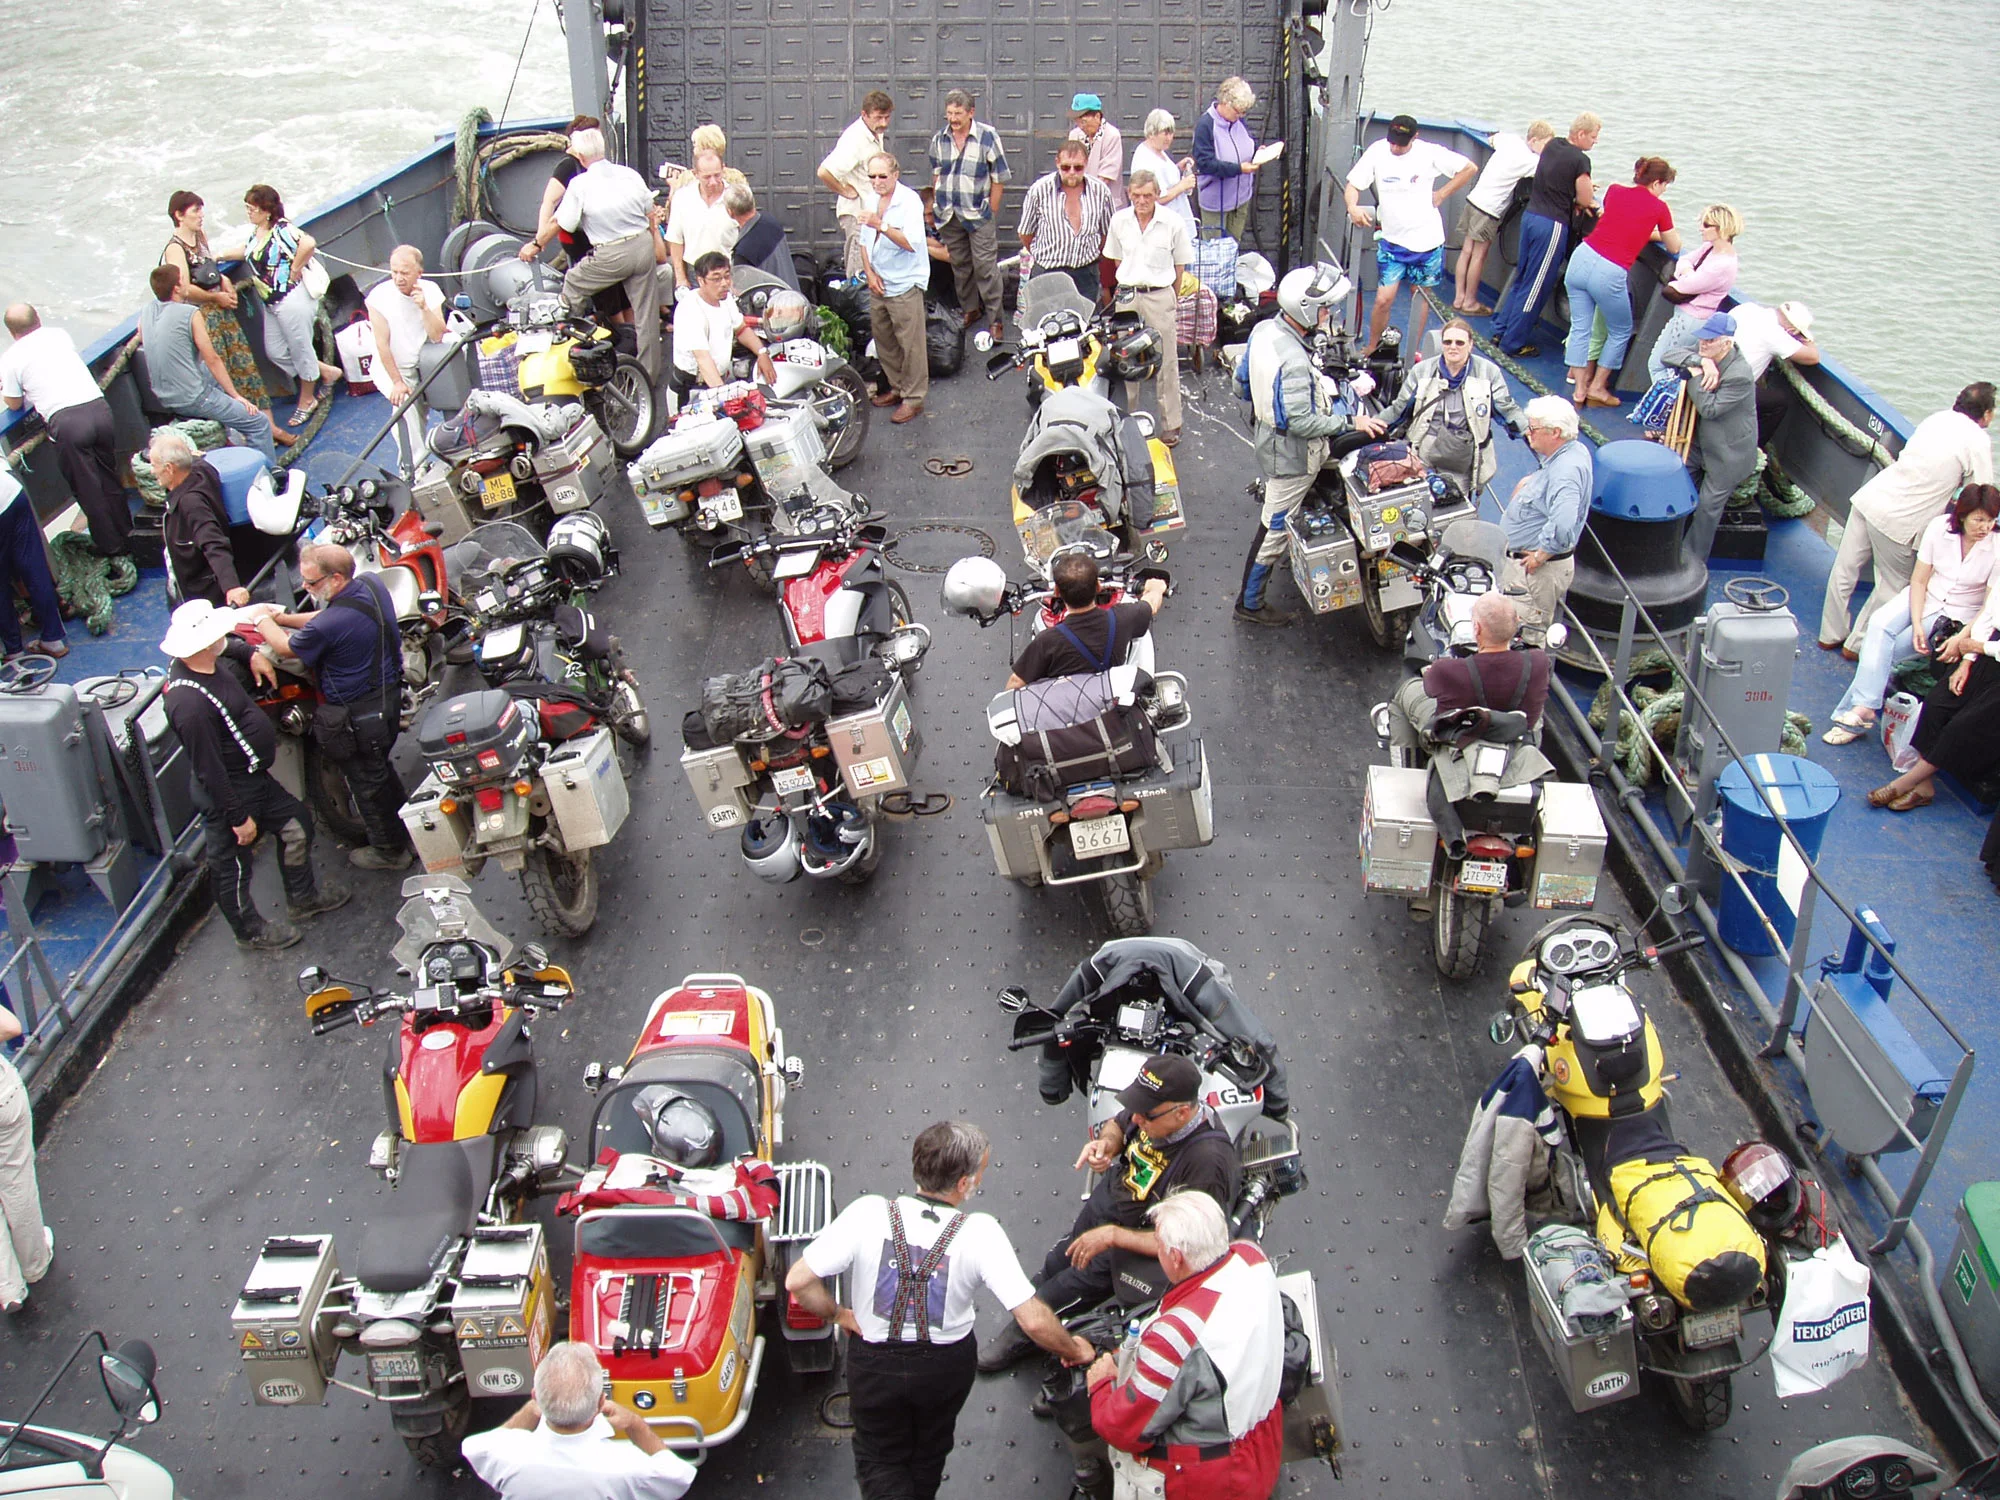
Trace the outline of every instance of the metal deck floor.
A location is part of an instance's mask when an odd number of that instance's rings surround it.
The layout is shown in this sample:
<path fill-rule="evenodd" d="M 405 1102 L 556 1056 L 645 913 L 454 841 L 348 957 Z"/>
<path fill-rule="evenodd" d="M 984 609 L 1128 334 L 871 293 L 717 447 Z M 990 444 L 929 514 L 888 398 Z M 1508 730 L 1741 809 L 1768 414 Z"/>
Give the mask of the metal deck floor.
<path fill-rule="evenodd" d="M 1687 1435 L 1655 1393 L 1585 1417 L 1573 1416 L 1530 1331 L 1520 1269 L 1500 1263 L 1483 1229 L 1448 1235 L 1438 1229 L 1470 1103 L 1504 1059 L 1483 1032 L 1502 990 L 1502 962 L 1469 984 L 1441 983 L 1401 902 L 1363 897 L 1353 841 L 1365 768 L 1375 752 L 1365 710 L 1397 682 L 1398 661 L 1369 644 L 1357 611 L 1280 632 L 1234 625 L 1228 613 L 1255 513 L 1242 493 L 1252 461 L 1227 378 L 1213 369 L 1189 381 L 1188 436 L 1177 452 L 1192 525 L 1173 553 L 1180 590 L 1159 623 L 1162 663 L 1189 675 L 1216 779 L 1216 844 L 1172 857 L 1157 884 L 1159 926 L 1224 960 L 1286 1050 L 1312 1185 L 1278 1213 L 1268 1248 L 1317 1276 L 1352 1443 L 1342 1484 L 1320 1468 L 1287 1470 L 1279 1495 L 1595 1496 L 1604 1488 L 1762 1500 L 1789 1457 L 1817 1440 L 1872 1429 L 1923 1442 L 1882 1356 L 1824 1397 L 1779 1404 L 1764 1367 L 1739 1378 L 1735 1419 L 1706 1439 Z M 926 738 L 922 783 L 960 799 L 946 815 L 895 825 L 879 875 L 864 889 L 764 886 L 702 822 L 675 762 L 675 725 L 703 675 L 744 666 L 777 646 L 770 602 L 671 535 L 648 536 L 628 499 L 607 504 L 626 570 L 602 597 L 654 707 L 660 743 L 633 779 L 633 822 L 608 853 L 604 917 L 588 939 L 555 945 L 583 996 L 539 1029 L 545 1120 L 584 1129 L 583 1064 L 622 1058 L 653 994 L 689 970 L 735 969 L 770 991 L 807 1074 L 787 1120 L 788 1153 L 828 1161 L 842 1199 L 907 1181 L 907 1141 L 929 1119 L 964 1114 L 989 1128 L 997 1149 L 979 1205 L 999 1215 L 1030 1265 L 1073 1214 L 1081 1106 L 1044 1109 L 991 996 L 1005 982 L 1048 995 L 1095 943 L 1074 897 L 1017 889 L 995 876 L 973 801 L 991 758 L 981 708 L 1007 670 L 1006 632 L 936 615 L 936 576 L 903 576 L 937 639 L 913 700 Z M 227 1319 L 257 1244 L 276 1231 L 332 1230 L 347 1255 L 383 1191 L 362 1160 L 381 1117 L 379 1034 L 310 1038 L 291 976 L 308 961 L 386 981 L 395 879 L 361 875 L 353 907 L 309 925 L 307 941 L 285 955 L 242 955 L 213 918 L 195 933 L 43 1144 L 43 1194 L 59 1257 L 25 1313 L 0 1327 L 0 1408 L 28 1399 L 88 1327 L 155 1342 L 167 1411 L 138 1441 L 194 1496 L 478 1496 L 476 1480 L 419 1471 L 379 1410 L 339 1390 L 322 1410 L 251 1407 Z M 902 525 L 931 518 L 982 528 L 1018 573 L 1004 490 L 1025 411 L 1014 382 L 991 386 L 971 370 L 935 386 L 929 416 L 904 428 L 879 422 L 847 479 Z M 746 1435 L 711 1456 L 694 1495 L 855 1495 L 845 1438 L 817 1417 L 827 1378 L 790 1378 L 772 1360 Z M 1056 1433 L 1030 1415 L 1031 1376 L 982 1381 L 962 1417 L 945 1496 L 1063 1496 L 1070 1465 Z M 1658 985 L 1648 995 L 1675 1067 L 1677 1120 L 1689 1143 L 1718 1156 L 1751 1127 L 1699 1040 L 1693 1014 Z M 492 870 L 477 885 L 482 907 L 504 932 L 529 935 L 518 888 Z M 48 1419 L 88 1428 L 103 1408 L 86 1373 Z M 949 532 L 910 541 L 904 559 L 942 567 L 967 539 Z M 1537 925 L 1530 912 L 1498 919 L 1501 960 Z M 930 479 L 922 458 L 969 454 L 969 477 Z"/>

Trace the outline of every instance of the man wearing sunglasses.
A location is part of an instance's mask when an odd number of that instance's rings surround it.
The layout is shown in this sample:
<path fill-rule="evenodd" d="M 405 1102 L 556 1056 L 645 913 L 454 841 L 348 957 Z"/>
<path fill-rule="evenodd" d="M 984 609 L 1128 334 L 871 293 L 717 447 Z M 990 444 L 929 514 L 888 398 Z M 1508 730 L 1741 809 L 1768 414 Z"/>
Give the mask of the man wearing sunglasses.
<path fill-rule="evenodd" d="M 871 331 L 890 391 L 872 398 L 877 406 L 896 405 L 890 421 L 902 425 L 920 415 L 927 399 L 929 376 L 924 290 L 929 277 L 923 202 L 915 191 L 901 184 L 897 160 L 886 154 L 876 154 L 865 164 L 873 196 L 859 217 L 858 234 L 868 257 L 866 278 L 871 292 Z"/>
<path fill-rule="evenodd" d="M 1222 1205 L 1233 1205 L 1243 1180 L 1239 1154 L 1213 1112 L 1200 1102 L 1201 1070 L 1185 1055 L 1163 1054 L 1145 1059 L 1132 1083 L 1117 1095 L 1121 1112 L 1103 1123 L 1078 1156 L 1075 1168 L 1101 1174 L 1071 1228 L 1049 1253 L 1035 1282 L 1036 1294 L 1060 1316 L 1097 1305 L 1110 1297 L 1120 1256 L 1158 1260 L 1158 1244 L 1147 1218 L 1148 1209 L 1177 1191 L 1200 1190 Z M 1011 1367 L 1035 1347 L 1026 1335 L 1011 1325 L 980 1353 L 979 1370 L 990 1374 Z"/>
<path fill-rule="evenodd" d="M 1057 150 L 1057 170 L 1039 179 L 1026 193 L 1019 230 L 1021 245 L 1031 254 L 1034 275 L 1058 271 L 1070 277 L 1081 294 L 1095 303 L 1102 296 L 1099 263 L 1113 211 L 1111 196 L 1102 182 L 1087 175 L 1090 147 L 1080 140 L 1066 140 Z"/>

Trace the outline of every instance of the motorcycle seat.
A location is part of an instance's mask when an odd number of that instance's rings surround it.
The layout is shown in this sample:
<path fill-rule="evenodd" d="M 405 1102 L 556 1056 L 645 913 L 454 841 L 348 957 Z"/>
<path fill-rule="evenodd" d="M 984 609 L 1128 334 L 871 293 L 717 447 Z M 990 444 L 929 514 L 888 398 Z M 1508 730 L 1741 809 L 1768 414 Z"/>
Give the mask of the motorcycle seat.
<path fill-rule="evenodd" d="M 789 654 L 796 659 L 807 659 L 821 661 L 831 673 L 868 658 L 872 653 L 865 642 L 856 637 L 832 637 L 801 645 Z"/>
<path fill-rule="evenodd" d="M 425 1284 L 454 1241 L 471 1230 L 493 1179 L 497 1153 L 492 1138 L 402 1146 L 399 1182 L 382 1209 L 368 1224 L 354 1270 L 360 1284 L 372 1291 L 394 1293 L 415 1290 Z"/>

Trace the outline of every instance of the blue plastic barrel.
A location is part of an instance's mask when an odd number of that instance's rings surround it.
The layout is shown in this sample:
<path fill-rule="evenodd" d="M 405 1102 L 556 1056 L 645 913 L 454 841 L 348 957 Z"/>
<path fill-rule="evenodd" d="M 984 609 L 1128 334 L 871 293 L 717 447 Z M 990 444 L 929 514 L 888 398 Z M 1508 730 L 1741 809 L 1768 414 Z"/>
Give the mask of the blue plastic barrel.
<path fill-rule="evenodd" d="M 251 486 L 258 475 L 267 471 L 268 465 L 258 450 L 246 447 L 234 446 L 214 449 L 202 455 L 217 472 L 229 521 L 233 525 L 249 524 L 248 499 Z"/>
<path fill-rule="evenodd" d="M 1801 757 L 1783 754 L 1756 754 L 1727 767 L 1716 782 L 1722 809 L 1721 843 L 1725 852 L 1744 865 L 1743 882 L 1755 899 L 1754 906 L 1734 881 L 1724 878 L 1717 922 L 1721 939 L 1742 956 L 1767 956 L 1773 952 L 1759 915 L 1759 907 L 1783 942 L 1789 945 L 1796 928 L 1796 907 L 1808 876 L 1752 781 L 1764 789 L 1810 857 L 1817 858 L 1829 817 L 1841 796 L 1833 773 Z"/>

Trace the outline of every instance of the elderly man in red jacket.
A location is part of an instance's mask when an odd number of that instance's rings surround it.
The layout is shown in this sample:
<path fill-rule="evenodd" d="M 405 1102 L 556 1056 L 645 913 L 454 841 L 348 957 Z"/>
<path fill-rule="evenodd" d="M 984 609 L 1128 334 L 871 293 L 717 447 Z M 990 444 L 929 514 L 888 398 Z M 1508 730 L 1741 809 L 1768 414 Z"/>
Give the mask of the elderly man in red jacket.
<path fill-rule="evenodd" d="M 1161 1265 L 1174 1285 L 1136 1339 L 1116 1355 L 1101 1356 L 1088 1372 L 1093 1428 L 1112 1447 L 1115 1500 L 1268 1500 L 1277 1481 L 1283 1440 L 1279 1394 L 1284 1358 L 1284 1320 L 1276 1275 L 1260 1248 L 1246 1241 L 1230 1242 L 1224 1212 L 1208 1194 L 1192 1190 L 1171 1195 L 1150 1210 Z"/>

